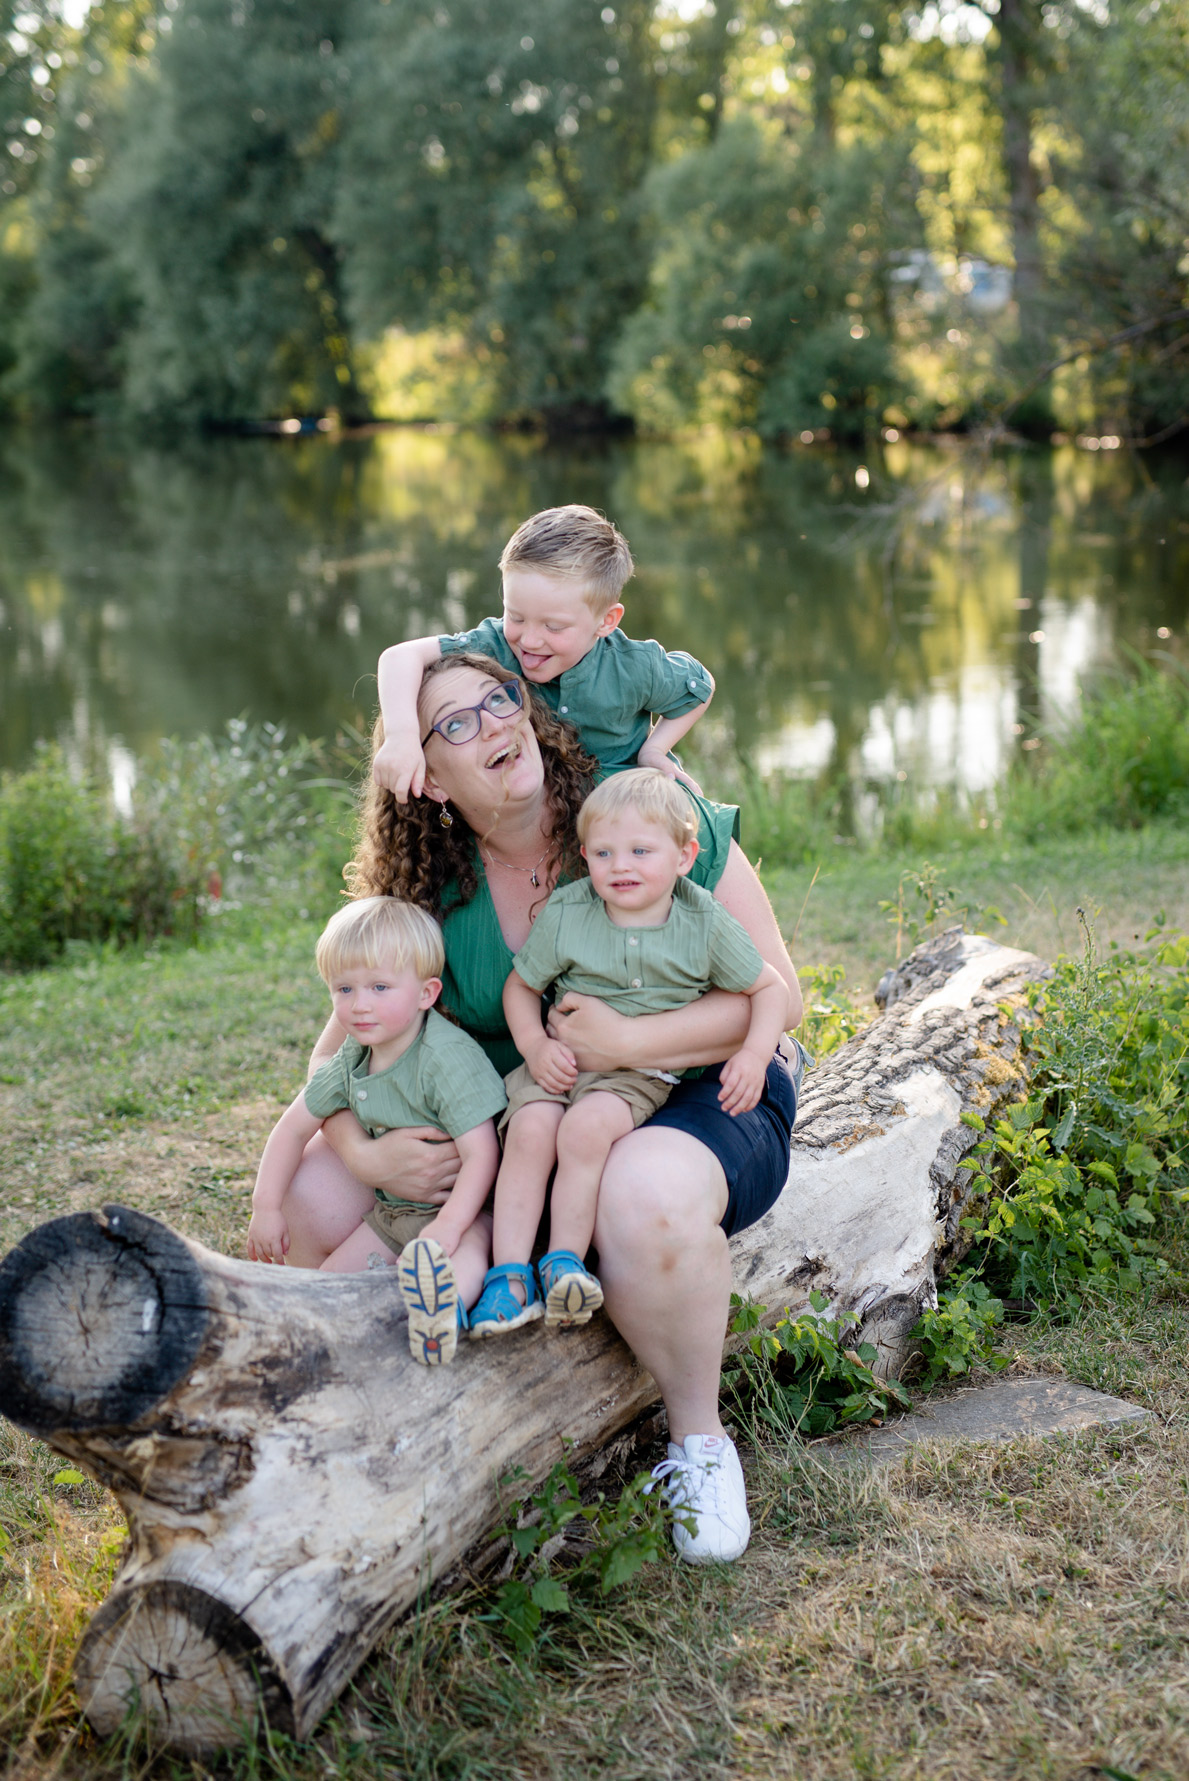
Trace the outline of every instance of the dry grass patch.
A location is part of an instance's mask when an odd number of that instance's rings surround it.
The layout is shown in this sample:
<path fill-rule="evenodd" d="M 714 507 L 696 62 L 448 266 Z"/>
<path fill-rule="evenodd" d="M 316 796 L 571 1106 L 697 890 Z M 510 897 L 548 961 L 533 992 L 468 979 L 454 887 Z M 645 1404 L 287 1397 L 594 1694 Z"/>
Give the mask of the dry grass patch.
<path fill-rule="evenodd" d="M 888 1776 L 903 1781 L 1097 1776 L 1105 1765 L 1153 1781 L 1189 1774 L 1189 1426 L 1182 1414 L 1168 1424 L 988 1447 L 918 1448 L 893 1467 L 840 1469 L 812 1450 L 795 1455 L 769 1498 L 764 1551 L 748 1562 L 755 1621 L 743 1644 L 737 1681 L 738 1772 L 819 1781 Z"/>

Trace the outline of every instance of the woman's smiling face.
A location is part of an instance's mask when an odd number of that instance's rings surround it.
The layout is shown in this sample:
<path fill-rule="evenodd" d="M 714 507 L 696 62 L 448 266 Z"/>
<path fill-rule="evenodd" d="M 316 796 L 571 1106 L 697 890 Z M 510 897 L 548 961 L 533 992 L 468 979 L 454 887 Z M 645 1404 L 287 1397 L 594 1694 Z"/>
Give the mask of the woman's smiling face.
<path fill-rule="evenodd" d="M 465 813 L 470 810 L 483 819 L 496 807 L 539 794 L 544 782 L 542 759 L 527 710 L 518 710 L 510 717 L 498 717 L 483 709 L 478 734 L 461 744 L 449 744 L 437 732 L 429 734 L 424 745 L 427 766 L 426 793 L 439 801 L 448 800 Z M 423 681 L 418 710 L 423 734 L 452 713 L 476 707 L 503 682 L 474 668 L 461 665 L 430 675 Z"/>

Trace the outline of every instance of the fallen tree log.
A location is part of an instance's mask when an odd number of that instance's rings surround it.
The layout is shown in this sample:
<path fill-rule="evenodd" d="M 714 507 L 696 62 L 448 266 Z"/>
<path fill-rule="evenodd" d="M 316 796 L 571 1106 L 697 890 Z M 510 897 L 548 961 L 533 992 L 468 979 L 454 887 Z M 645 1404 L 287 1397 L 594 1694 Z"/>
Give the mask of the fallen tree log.
<path fill-rule="evenodd" d="M 533 1326 L 512 1344 L 465 1344 L 450 1370 L 423 1370 L 410 1361 L 396 1282 L 387 1270 L 342 1277 L 276 1269 L 214 1254 L 143 1215 L 114 1206 L 40 1225 L 0 1263 L 0 1410 L 113 1489 L 129 1520 L 129 1541 L 112 1593 L 91 1621 L 76 1658 L 77 1690 L 96 1731 L 107 1735 L 136 1710 L 169 1745 L 199 1753 L 251 1736 L 260 1718 L 300 1739 L 309 1733 L 385 1629 L 500 1518 L 499 1480 L 517 1466 L 535 1483 L 564 1455 L 580 1464 L 656 1399 L 656 1388 L 603 1318 L 567 1337 Z M 838 1309 L 856 1310 L 889 1371 L 903 1360 L 908 1334 L 957 1246 L 970 1132 L 959 1120 L 965 1108 L 989 1114 L 1021 1092 L 1020 1038 L 1030 1016 L 1024 991 L 1044 970 L 1037 959 L 953 930 L 881 984 L 886 1012 L 807 1077 L 785 1192 L 771 1213 L 731 1243 L 737 1287 L 778 1314 L 821 1289 Z"/>

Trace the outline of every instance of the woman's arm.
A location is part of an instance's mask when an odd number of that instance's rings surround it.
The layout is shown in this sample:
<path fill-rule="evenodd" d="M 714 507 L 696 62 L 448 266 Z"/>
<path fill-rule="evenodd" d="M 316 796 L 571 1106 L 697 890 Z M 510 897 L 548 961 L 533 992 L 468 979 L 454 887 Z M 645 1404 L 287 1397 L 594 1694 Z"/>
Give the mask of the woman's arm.
<path fill-rule="evenodd" d="M 803 1000 L 796 972 L 781 934 L 769 899 L 756 873 L 736 843 L 732 841 L 726 867 L 714 892 L 716 898 L 750 935 L 765 962 L 772 965 L 787 987 L 789 995 L 786 1031 L 799 1026 L 803 1016 Z"/>
<path fill-rule="evenodd" d="M 593 997 L 567 993 L 551 1011 L 547 1023 L 550 1034 L 571 1048 L 580 1069 L 651 1068 L 686 1069 L 723 1062 L 744 1044 L 750 1027 L 751 1009 L 749 997 L 712 989 L 696 1002 L 677 1010 L 634 1017 L 619 1014 Z M 749 933 L 765 962 L 772 966 L 788 990 L 788 1026 L 798 1025 L 802 1015 L 802 999 L 798 981 L 770 904 L 757 876 L 737 845 L 732 842 L 728 863 L 713 894 Z"/>

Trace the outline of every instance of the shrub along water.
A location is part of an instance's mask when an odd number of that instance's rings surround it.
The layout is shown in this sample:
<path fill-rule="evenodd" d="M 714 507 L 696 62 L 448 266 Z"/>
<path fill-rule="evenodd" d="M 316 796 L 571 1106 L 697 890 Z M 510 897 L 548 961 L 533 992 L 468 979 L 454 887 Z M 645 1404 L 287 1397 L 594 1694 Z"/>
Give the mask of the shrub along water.
<path fill-rule="evenodd" d="M 53 962 L 70 942 L 134 942 L 166 936 L 192 940 L 214 905 L 229 897 L 267 901 L 303 886 L 329 908 L 340 885 L 351 810 L 350 784 L 336 746 L 288 740 L 282 728 L 235 720 L 221 737 L 165 740 L 155 754 L 138 763 L 130 811 L 117 810 L 107 789 L 94 775 L 73 773 L 59 747 L 43 747 L 29 770 L 0 782 L 0 967 L 35 969 Z M 355 756 L 362 753 L 362 738 L 353 738 Z"/>

